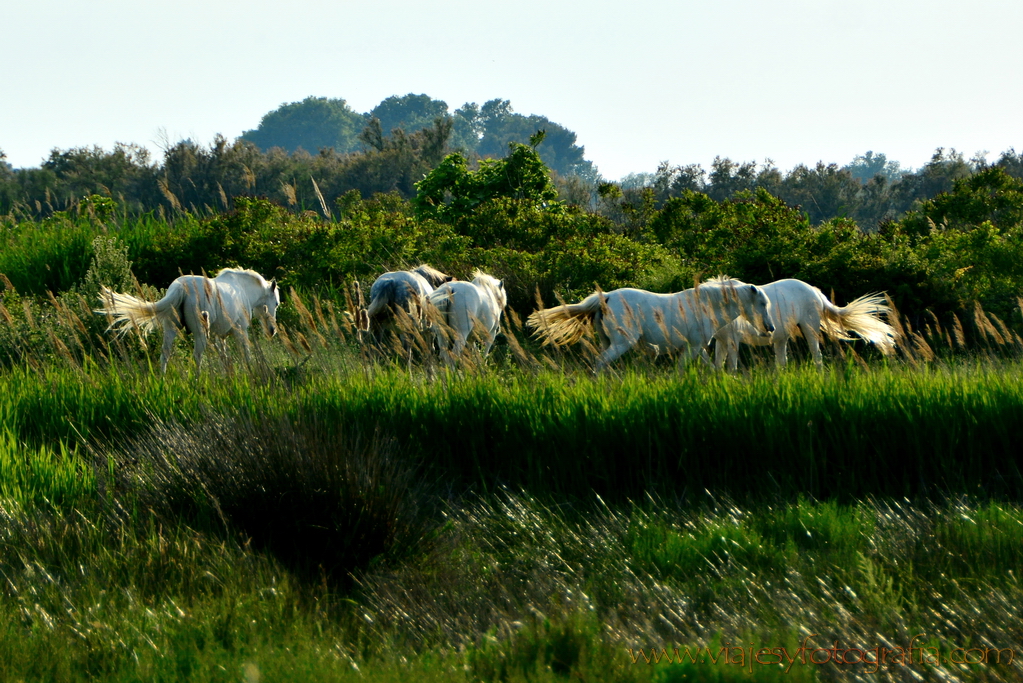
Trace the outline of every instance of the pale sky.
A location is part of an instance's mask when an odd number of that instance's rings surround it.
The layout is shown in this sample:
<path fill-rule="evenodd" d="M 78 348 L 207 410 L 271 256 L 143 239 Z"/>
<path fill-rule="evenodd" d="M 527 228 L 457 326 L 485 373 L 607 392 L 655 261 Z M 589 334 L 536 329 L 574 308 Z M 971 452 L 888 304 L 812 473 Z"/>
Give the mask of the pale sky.
<path fill-rule="evenodd" d="M 823 161 L 844 164 L 870 149 L 914 169 L 926 162 L 937 147 L 955 148 L 967 156 L 986 151 L 992 161 L 1011 146 L 1023 152 L 1023 4 L 1009 0 L 868 0 L 857 2 L 822 0 L 607 1 L 429 2 L 316 0 L 180 0 L 164 3 L 130 0 L 0 0 L 0 35 L 5 59 L 0 70 L 0 147 L 15 167 L 39 166 L 51 149 L 138 142 L 159 153 L 161 141 L 188 138 L 207 145 L 218 132 L 231 139 L 255 127 L 266 112 L 311 95 L 345 99 L 356 111 L 367 112 L 387 96 L 422 93 L 446 101 L 451 111 L 465 103 L 508 98 L 517 113 L 542 115 L 574 131 L 605 178 L 655 170 L 658 162 L 710 164 L 716 155 L 761 163 L 770 157 L 781 169 Z"/>

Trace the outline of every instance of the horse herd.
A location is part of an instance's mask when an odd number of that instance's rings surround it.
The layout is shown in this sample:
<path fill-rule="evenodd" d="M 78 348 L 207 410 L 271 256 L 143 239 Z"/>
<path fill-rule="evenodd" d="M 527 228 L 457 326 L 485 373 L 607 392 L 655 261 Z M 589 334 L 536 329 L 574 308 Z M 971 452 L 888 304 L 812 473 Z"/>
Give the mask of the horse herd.
<path fill-rule="evenodd" d="M 526 323 L 543 343 L 561 346 L 580 341 L 591 326 L 596 332 L 602 346 L 595 368 L 598 372 L 637 345 L 654 353 L 679 351 L 685 361 L 700 357 L 709 364 L 737 369 L 739 343 L 774 346 L 777 366 L 786 365 L 788 339 L 802 335 L 808 342 L 815 364 L 821 366 L 821 333 L 838 340 L 865 339 L 888 355 L 895 349 L 895 330 L 882 318 L 892 313 L 884 294 L 868 294 L 843 307 L 836 306 L 817 288 L 793 278 L 758 286 L 721 275 L 678 293 L 659 294 L 631 288 L 595 292 L 581 302 L 533 311 Z M 255 271 L 227 268 L 212 278 L 188 274 L 173 281 L 161 301 L 152 302 L 102 288 L 100 314 L 107 315 L 112 330 L 122 334 L 134 328 L 143 334 L 162 327 L 161 372 L 165 372 L 176 334 L 185 329 L 193 334 L 196 371 L 209 340 L 222 349 L 233 335 L 250 361 L 248 327 L 253 319 L 263 320 L 272 336 L 276 331 L 276 311 L 281 299 L 276 280 L 267 281 Z M 471 282 L 460 281 L 424 264 L 412 270 L 383 273 L 371 286 L 369 307 L 356 311 L 356 327 L 380 342 L 398 328 L 403 320 L 430 334 L 447 363 L 454 364 L 473 334 L 482 341 L 484 356 L 489 352 L 497 336 L 507 299 L 503 282 L 477 269 Z M 707 349 L 714 343 L 716 357 L 712 362 Z"/>

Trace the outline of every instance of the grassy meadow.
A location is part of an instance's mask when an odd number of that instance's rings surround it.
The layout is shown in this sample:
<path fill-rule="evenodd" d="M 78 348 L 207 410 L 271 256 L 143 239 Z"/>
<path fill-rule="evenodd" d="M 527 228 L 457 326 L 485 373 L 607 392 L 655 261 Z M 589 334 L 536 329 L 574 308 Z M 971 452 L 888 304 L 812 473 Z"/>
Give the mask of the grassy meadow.
<path fill-rule="evenodd" d="M 450 224 L 421 218 L 393 199 L 345 200 L 345 218 L 332 221 L 249 199 L 228 214 L 156 216 L 56 215 L 38 222 L 0 220 L 0 681 L 288 681 L 292 680 L 639 681 L 1023 681 L 1023 474 L 1017 448 L 1023 416 L 1023 331 L 1010 257 L 1023 242 L 988 225 L 981 237 L 952 230 L 866 235 L 841 222 L 818 228 L 768 196 L 719 204 L 688 195 L 650 224 L 677 242 L 654 244 L 642 230 L 630 237 L 594 217 L 567 210 L 546 214 L 511 201 L 490 203 Z M 893 320 L 900 334 L 898 354 L 887 358 L 863 343 L 826 343 L 823 370 L 807 362 L 805 342 L 792 342 L 790 367 L 778 371 L 768 350 L 745 350 L 736 375 L 633 352 L 596 377 L 592 340 L 569 350 L 541 349 L 519 323 L 533 297 L 587 291 L 594 281 L 666 288 L 710 266 L 679 261 L 685 241 L 702 234 L 708 263 L 747 212 L 765 226 L 774 220 L 804 261 L 856 296 L 871 282 L 894 280 L 892 296 L 938 303 Z M 110 336 L 92 310 L 100 284 L 157 298 L 179 269 L 200 271 L 239 264 L 284 274 L 279 336 L 270 340 L 254 325 L 254 362 L 209 351 L 196 378 L 188 340 L 179 340 L 166 376 L 159 373 L 159 340 Z M 514 305 L 491 357 L 468 356 L 453 370 L 440 363 L 420 334 L 409 351 L 365 345 L 351 325 L 352 277 L 427 260 L 463 277 L 481 263 L 508 281 Z M 753 282 L 762 245 L 736 231 L 732 272 Z M 988 261 L 964 267 L 966 236 Z M 563 245 L 515 250 L 511 238 Z"/>
<path fill-rule="evenodd" d="M 407 361 L 361 347 L 344 321 L 296 295 L 280 340 L 258 339 L 253 367 L 211 353 L 198 380 L 182 343 L 165 377 L 156 373 L 153 347 L 81 332 L 73 308 L 54 301 L 35 311 L 40 340 L 0 375 L 0 475 L 4 629 L 0 633 L 4 678 L 27 680 L 603 680 L 904 680 L 913 673 L 934 680 L 1016 680 L 1022 666 L 1005 651 L 1023 648 L 1018 571 L 1023 559 L 1023 512 L 1013 430 L 1023 416 L 1023 365 L 1012 345 L 883 360 L 852 344 L 832 352 L 823 372 L 800 359 L 778 372 L 766 354 L 748 356 L 738 376 L 636 356 L 595 377 L 585 353 L 552 354 L 534 347 L 513 323 L 488 362 L 470 358 L 454 372 L 429 357 Z M 831 648 L 835 642 L 860 664 L 802 663 L 798 648 Z M 79 329 L 79 344 L 56 345 L 61 327 Z"/>

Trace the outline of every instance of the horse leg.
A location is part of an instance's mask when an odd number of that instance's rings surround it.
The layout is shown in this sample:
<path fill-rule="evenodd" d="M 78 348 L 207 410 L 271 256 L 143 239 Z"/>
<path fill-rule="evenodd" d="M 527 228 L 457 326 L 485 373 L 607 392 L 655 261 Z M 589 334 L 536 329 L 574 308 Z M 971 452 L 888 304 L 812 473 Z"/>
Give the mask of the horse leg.
<path fill-rule="evenodd" d="M 815 365 L 820 369 L 823 365 L 820 347 L 820 341 L 819 332 L 813 329 L 808 325 L 804 323 L 800 323 L 800 329 L 807 342 L 814 360 Z"/>
<path fill-rule="evenodd" d="M 787 346 L 788 338 L 787 334 L 781 333 L 781 328 L 776 328 L 773 343 L 775 351 L 776 361 L 776 366 L 783 369 L 787 364 Z"/>
<path fill-rule="evenodd" d="M 160 361 L 160 366 L 161 374 L 165 374 L 170 355 L 172 351 L 174 342 L 177 334 L 177 327 L 172 321 L 164 321 L 163 326 L 164 333 Z"/>
<path fill-rule="evenodd" d="M 194 341 L 194 345 L 193 356 L 196 368 L 196 376 L 200 374 L 200 367 L 202 357 L 208 342 L 208 338 L 204 329 L 200 327 L 193 335 Z"/>
<path fill-rule="evenodd" d="M 715 337 L 714 362 L 715 366 L 719 369 L 723 367 L 725 363 L 729 358 L 729 350 L 727 347 L 727 343 L 723 337 Z"/>
<path fill-rule="evenodd" d="M 599 373 L 611 363 L 617 359 L 630 349 L 633 345 L 628 339 L 620 338 L 617 342 L 606 348 L 600 355 L 595 366 L 595 372 Z"/>
<path fill-rule="evenodd" d="M 461 330 L 456 330 L 453 334 L 453 352 L 456 357 L 461 357 L 464 352 L 468 337 L 468 332 Z"/>
<path fill-rule="evenodd" d="M 721 369 L 727 360 L 729 372 L 733 373 L 737 372 L 739 355 L 738 350 L 738 342 L 732 335 L 726 335 L 715 338 L 715 346 L 714 365 L 717 369 Z"/>
<path fill-rule="evenodd" d="M 738 369 L 739 353 L 738 343 L 734 339 L 730 339 L 726 342 L 725 351 L 728 363 L 728 371 L 731 373 L 736 373 Z M 718 367 L 720 368 L 721 363 L 718 363 Z"/>
<path fill-rule="evenodd" d="M 484 357 L 488 356 L 495 342 L 496 338 L 496 334 L 492 333 L 488 333 L 486 339 L 484 343 Z"/>

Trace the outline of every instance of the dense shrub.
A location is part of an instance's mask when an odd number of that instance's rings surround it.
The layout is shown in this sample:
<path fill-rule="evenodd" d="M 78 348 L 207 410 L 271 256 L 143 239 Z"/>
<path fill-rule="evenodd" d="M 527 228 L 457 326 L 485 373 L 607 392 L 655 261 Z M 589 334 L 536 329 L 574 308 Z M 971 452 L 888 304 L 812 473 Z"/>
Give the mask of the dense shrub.
<path fill-rule="evenodd" d="M 119 488 L 169 522 L 183 518 L 210 529 L 225 528 L 275 555 L 280 561 L 306 576 L 346 580 L 350 573 L 363 568 L 380 555 L 400 556 L 414 550 L 426 531 L 429 508 L 428 486 L 415 460 L 389 440 L 353 430 L 343 433 L 309 415 L 298 421 L 261 415 L 228 418 L 209 413 L 189 424 L 157 421 L 149 432 L 124 443 L 114 451 Z"/>

